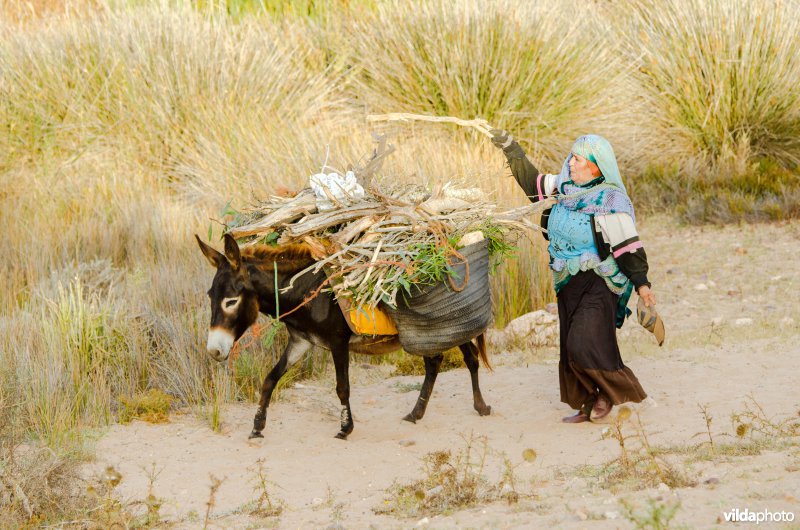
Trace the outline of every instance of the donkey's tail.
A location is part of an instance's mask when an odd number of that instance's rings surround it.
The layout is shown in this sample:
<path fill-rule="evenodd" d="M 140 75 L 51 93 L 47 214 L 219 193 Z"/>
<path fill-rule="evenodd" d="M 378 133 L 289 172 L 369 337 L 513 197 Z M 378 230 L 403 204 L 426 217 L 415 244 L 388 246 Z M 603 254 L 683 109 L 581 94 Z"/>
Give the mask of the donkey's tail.
<path fill-rule="evenodd" d="M 477 347 L 477 351 L 478 357 L 486 369 L 490 371 L 494 371 L 489 361 L 488 356 L 486 352 L 486 348 L 485 335 L 482 333 L 476 337 L 475 342 Z"/>

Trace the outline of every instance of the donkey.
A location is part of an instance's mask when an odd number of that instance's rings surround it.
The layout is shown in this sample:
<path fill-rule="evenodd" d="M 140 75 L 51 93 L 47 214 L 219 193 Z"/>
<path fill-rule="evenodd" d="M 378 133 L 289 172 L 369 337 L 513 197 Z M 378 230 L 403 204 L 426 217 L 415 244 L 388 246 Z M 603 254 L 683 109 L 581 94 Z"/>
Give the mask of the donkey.
<path fill-rule="evenodd" d="M 259 312 L 281 320 L 287 327 L 289 340 L 280 358 L 264 380 L 250 438 L 263 437 L 267 409 L 274 387 L 290 367 L 302 358 L 313 344 L 331 350 L 336 376 L 336 391 L 342 407 L 339 431 L 335 438 L 344 439 L 353 431 L 354 423 L 349 400 L 350 392 L 348 371 L 350 351 L 371 354 L 386 353 L 400 349 L 399 341 L 354 335 L 332 293 L 323 292 L 307 303 L 305 298 L 327 280 L 324 272 L 306 272 L 297 278 L 290 289 L 284 292 L 292 277 L 314 262 L 310 247 L 303 245 L 289 245 L 274 247 L 263 245 L 240 249 L 234 238 L 227 233 L 224 238 L 224 255 L 195 236 L 202 252 L 216 270 L 208 295 L 211 303 L 211 319 L 206 350 L 214 360 L 222 362 L 227 359 L 234 344 L 257 319 Z M 492 408 L 483 401 L 478 380 L 479 359 L 488 367 L 483 334 L 474 340 L 459 346 L 471 377 L 474 409 L 482 416 L 490 414 Z M 443 358 L 440 354 L 424 357 L 425 378 L 414 408 L 404 419 L 414 423 L 423 417 Z M 278 307 L 285 310 L 298 309 L 281 315 L 276 314 L 276 284 L 278 288 Z"/>

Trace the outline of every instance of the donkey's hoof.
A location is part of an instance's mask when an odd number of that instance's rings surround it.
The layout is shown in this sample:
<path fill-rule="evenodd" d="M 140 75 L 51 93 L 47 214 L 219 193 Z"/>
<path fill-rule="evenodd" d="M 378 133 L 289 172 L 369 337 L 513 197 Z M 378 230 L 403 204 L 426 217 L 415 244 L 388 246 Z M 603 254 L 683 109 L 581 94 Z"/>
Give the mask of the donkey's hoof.
<path fill-rule="evenodd" d="M 416 422 L 416 417 L 412 414 L 414 413 L 409 413 L 403 418 L 404 420 L 415 424 Z"/>
<path fill-rule="evenodd" d="M 259 431 L 257 431 L 253 430 L 250 434 L 248 438 L 249 439 L 260 438 L 264 438 L 263 434 Z"/>
<path fill-rule="evenodd" d="M 491 414 L 491 406 L 485 405 L 487 406 L 485 406 L 481 408 L 476 408 L 476 409 L 479 414 L 479 416 L 486 416 Z"/>
<path fill-rule="evenodd" d="M 348 434 L 345 433 L 341 431 L 335 436 L 336 439 L 347 440 Z"/>

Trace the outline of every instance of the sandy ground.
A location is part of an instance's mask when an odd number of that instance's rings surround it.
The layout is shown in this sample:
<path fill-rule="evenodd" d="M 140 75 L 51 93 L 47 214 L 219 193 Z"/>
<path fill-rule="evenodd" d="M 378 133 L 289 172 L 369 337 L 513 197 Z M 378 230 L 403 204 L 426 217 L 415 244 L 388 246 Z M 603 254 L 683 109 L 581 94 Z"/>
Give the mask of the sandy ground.
<path fill-rule="evenodd" d="M 634 482 L 612 489 L 605 486 L 601 465 L 620 457 L 618 442 L 602 436 L 603 424 L 565 425 L 559 419 L 571 411 L 559 402 L 555 347 L 534 351 L 492 352 L 497 370 L 481 373 L 483 393 L 493 415 L 481 418 L 473 411 L 468 371 L 461 369 L 440 374 L 425 419 L 413 425 L 400 419 L 412 408 L 418 392 L 407 390 L 422 377 L 387 377 L 384 368 L 354 364 L 351 400 L 356 426 L 348 441 L 336 440 L 339 408 L 332 376 L 296 386 L 269 408 L 265 440 L 248 441 L 255 405 L 227 407 L 221 434 L 193 415 L 176 415 L 164 426 L 136 422 L 112 427 L 98 443 L 93 472 L 112 464 L 124 477 L 116 492 L 128 502 L 146 497 L 149 469 L 157 470 L 153 493 L 165 501 L 160 513 L 181 528 L 203 527 L 212 476 L 224 479 L 216 493 L 209 526 L 220 528 L 632 528 L 622 501 L 643 509 L 650 498 L 663 505 L 681 501 L 673 523 L 692 528 L 726 528 L 723 513 L 733 509 L 792 513 L 795 523 L 762 523 L 769 528 L 800 528 L 800 443 L 788 437 L 784 446 L 749 456 L 718 456 L 707 460 L 678 455 L 667 457 L 696 481 L 696 486 L 671 489 L 665 485 L 641 489 Z M 648 333 L 630 321 L 620 333 L 623 357 L 658 405 L 639 409 L 642 422 L 652 446 L 690 447 L 709 439 L 700 406 L 705 406 L 713 418 L 712 436 L 718 445 L 736 442 L 730 414 L 745 411 L 751 395 L 776 422 L 800 414 L 797 371 L 800 364 L 800 269 L 796 261 L 800 224 L 671 229 L 670 219 L 648 219 L 640 229 L 651 261 L 651 278 L 667 328 L 667 343 L 660 349 Z M 483 436 L 487 446 L 483 476 L 494 485 L 500 481 L 506 458 L 514 467 L 519 502 L 496 501 L 453 512 L 408 516 L 375 513 L 392 506 L 390 486 L 424 478 L 423 457 L 431 452 L 450 448 L 456 454 L 472 439 L 473 448 L 482 447 Z M 280 516 L 263 518 L 247 515 L 247 502 L 259 497 L 254 488 L 258 460 L 262 460 L 272 499 L 284 504 Z M 523 460 L 523 450 L 531 448 L 539 455 L 533 463 Z"/>

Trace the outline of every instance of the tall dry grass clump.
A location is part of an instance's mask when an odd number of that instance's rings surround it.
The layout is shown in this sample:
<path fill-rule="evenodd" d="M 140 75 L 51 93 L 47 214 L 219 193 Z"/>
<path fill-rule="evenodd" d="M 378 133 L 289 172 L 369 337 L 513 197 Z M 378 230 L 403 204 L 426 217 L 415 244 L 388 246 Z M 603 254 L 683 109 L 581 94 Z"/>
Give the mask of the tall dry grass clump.
<path fill-rule="evenodd" d="M 622 48 L 629 59 L 636 62 L 635 78 L 649 113 L 641 120 L 647 125 L 661 164 L 691 161 L 707 175 L 714 173 L 742 173 L 752 171 L 752 162 L 761 157 L 792 166 L 800 163 L 800 92 L 796 89 L 800 75 L 800 21 L 797 16 L 798 2 L 775 0 L 663 0 L 627 1 L 616 4 L 612 13 L 619 26 Z"/>
<path fill-rule="evenodd" d="M 573 140 L 581 134 L 591 131 L 607 134 L 624 130 L 613 116 L 620 107 L 608 97 L 607 89 L 618 80 L 619 65 L 611 49 L 604 44 L 605 34 L 591 25 L 587 17 L 571 16 L 571 9 L 579 9 L 581 5 L 546 2 L 515 2 L 503 0 L 496 2 L 427 0 L 419 3 L 389 2 L 381 4 L 375 14 L 354 21 L 349 32 L 355 76 L 352 85 L 352 95 L 372 113 L 405 112 L 466 118 L 481 117 L 514 133 L 536 158 L 554 165 L 560 163 Z"/>
<path fill-rule="evenodd" d="M 39 163 L 105 147 L 190 191 L 194 199 L 226 199 L 233 195 L 248 196 L 251 187 L 270 187 L 275 180 L 303 173 L 324 154 L 324 147 L 334 133 L 321 122 L 320 113 L 335 110 L 337 75 L 329 70 L 315 71 L 303 65 L 309 50 L 285 42 L 281 26 L 263 18 L 236 22 L 225 16 L 202 16 L 190 8 L 141 8 L 111 12 L 88 20 L 53 20 L 24 31 L 10 32 L 0 51 L 0 66 L 4 72 L 2 121 L 12 132 L 1 139 L 0 147 L 10 160 L 26 157 Z"/>

